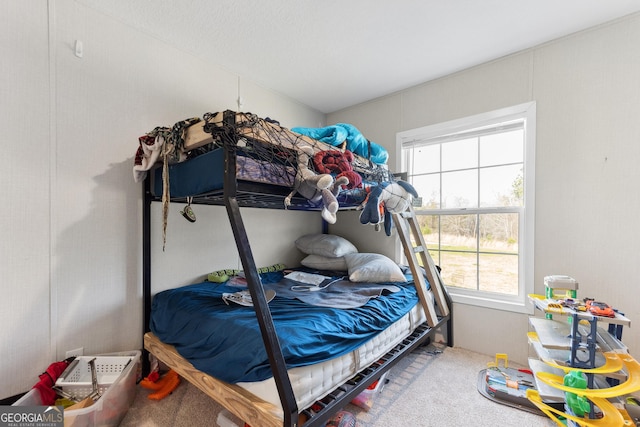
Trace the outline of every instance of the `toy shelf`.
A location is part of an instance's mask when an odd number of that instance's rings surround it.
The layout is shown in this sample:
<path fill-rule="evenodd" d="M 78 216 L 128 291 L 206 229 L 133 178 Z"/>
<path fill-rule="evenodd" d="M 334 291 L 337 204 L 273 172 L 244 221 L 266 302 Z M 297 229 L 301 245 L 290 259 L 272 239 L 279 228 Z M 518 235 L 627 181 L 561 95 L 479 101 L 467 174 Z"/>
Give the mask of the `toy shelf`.
<path fill-rule="evenodd" d="M 542 311 L 546 314 L 568 316 L 577 316 L 577 319 L 589 321 L 595 320 L 606 323 L 625 326 L 629 327 L 631 323 L 630 319 L 621 314 L 616 312 L 614 317 L 610 317 L 596 316 L 589 313 L 572 309 L 568 307 L 562 306 L 559 300 L 551 299 L 541 295 L 533 294 L 528 294 L 529 299 L 536 308 Z"/>
<path fill-rule="evenodd" d="M 541 362 L 543 362 L 543 366 L 549 368 L 544 372 L 551 372 L 557 375 L 562 375 L 568 370 L 573 368 L 569 363 L 571 355 L 570 350 L 562 349 L 552 349 L 544 346 L 541 342 L 536 332 L 530 332 L 528 336 L 529 340 L 529 344 L 533 347 Z M 604 352 L 598 351 L 595 355 L 594 369 L 582 369 L 583 372 L 601 374 L 606 374 L 607 377 L 620 381 L 626 381 L 628 377 L 624 371 L 622 362 L 615 355 L 615 351 L 610 351 Z"/>
<path fill-rule="evenodd" d="M 529 322 L 536 332 L 540 341 L 545 348 L 550 349 L 571 349 L 573 342 L 571 335 L 572 331 L 572 325 L 566 321 L 564 322 L 556 320 L 531 317 Z M 609 351 L 626 352 L 627 348 L 623 343 L 604 329 L 597 327 L 596 342 L 596 348 L 603 352 Z M 582 325 L 577 325 L 581 333 L 585 335 L 590 332 Z"/>
<path fill-rule="evenodd" d="M 529 366 L 534 375 L 537 391 L 542 400 L 547 403 L 563 403 L 565 399 L 565 395 L 564 392 L 537 380 L 537 373 L 542 372 L 547 372 L 558 375 L 563 375 L 564 371 L 560 369 L 551 367 L 541 360 L 533 358 L 529 358 Z"/>
<path fill-rule="evenodd" d="M 536 382 L 536 388 L 527 391 L 527 398 L 560 426 L 591 426 L 625 427 L 634 425 L 625 407 L 625 397 L 640 390 L 640 364 L 628 354 L 628 348 L 620 341 L 621 327 L 630 325 L 630 320 L 618 312 L 612 317 L 598 316 L 562 305 L 558 300 L 544 296 L 531 294 L 529 298 L 535 308 L 545 313 L 545 318 L 530 317 L 529 321 L 533 331 L 528 333 L 528 341 L 540 359 L 530 359 L 529 364 Z M 565 401 L 565 413 L 548 403 Z M 580 384 L 572 384 L 569 378 L 576 375 L 580 378 Z M 600 323 L 616 325 L 605 330 L 597 325 Z M 576 406 L 576 397 L 584 403 Z M 554 319 L 557 314 L 562 320 Z"/>

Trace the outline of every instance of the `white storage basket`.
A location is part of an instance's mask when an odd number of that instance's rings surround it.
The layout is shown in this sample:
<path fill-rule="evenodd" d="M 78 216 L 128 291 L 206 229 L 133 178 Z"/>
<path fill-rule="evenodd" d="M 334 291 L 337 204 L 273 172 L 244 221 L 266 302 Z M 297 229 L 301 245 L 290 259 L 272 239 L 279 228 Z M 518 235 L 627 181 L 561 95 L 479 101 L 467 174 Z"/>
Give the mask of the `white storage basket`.
<path fill-rule="evenodd" d="M 102 396 L 91 406 L 84 408 L 70 410 L 64 409 L 64 421 L 65 427 L 117 427 L 125 416 L 136 395 L 137 389 L 136 385 L 140 372 L 140 362 L 141 352 L 137 350 L 124 352 L 112 353 L 96 356 L 96 371 L 100 367 L 105 370 L 119 371 L 120 373 L 110 387 L 103 385 L 98 386 Z M 64 379 L 60 378 L 63 383 L 69 383 L 63 387 L 71 391 L 75 386 L 80 394 L 92 394 L 90 366 L 87 361 L 94 357 L 83 357 L 86 367 L 80 366 L 80 362 L 66 373 Z M 37 389 L 31 389 L 26 395 L 13 404 L 17 406 L 39 406 L 43 404 L 41 400 L 40 393 Z M 101 377 L 104 381 L 116 374 L 115 372 L 98 374 L 99 382 Z M 70 382 L 71 375 L 77 375 L 77 380 L 82 380 L 82 390 L 78 381 Z M 85 385 L 83 378 L 88 378 L 88 386 Z M 83 370 L 88 368 L 88 374 Z"/>
<path fill-rule="evenodd" d="M 90 360 L 95 359 L 95 364 L 98 386 L 98 392 L 103 395 L 109 387 L 116 381 L 128 365 L 134 361 L 135 356 L 80 356 L 75 359 L 60 376 L 56 382 L 56 386 L 60 387 L 65 392 L 80 400 L 92 394 L 93 390 Z"/>

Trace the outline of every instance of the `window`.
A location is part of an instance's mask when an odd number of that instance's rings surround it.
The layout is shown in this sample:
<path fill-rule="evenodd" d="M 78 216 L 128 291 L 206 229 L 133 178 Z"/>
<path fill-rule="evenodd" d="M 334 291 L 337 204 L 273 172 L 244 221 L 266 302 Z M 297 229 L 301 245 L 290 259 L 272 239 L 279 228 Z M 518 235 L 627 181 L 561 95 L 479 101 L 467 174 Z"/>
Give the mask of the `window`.
<path fill-rule="evenodd" d="M 535 103 L 528 103 L 466 118 L 398 133 L 397 137 L 401 171 L 406 171 L 408 180 L 416 189 L 420 197 L 414 200 L 414 207 L 431 256 L 442 269 L 442 278 L 455 302 L 525 313 L 532 312 L 526 295 L 533 292 L 533 252 L 535 144 Z"/>

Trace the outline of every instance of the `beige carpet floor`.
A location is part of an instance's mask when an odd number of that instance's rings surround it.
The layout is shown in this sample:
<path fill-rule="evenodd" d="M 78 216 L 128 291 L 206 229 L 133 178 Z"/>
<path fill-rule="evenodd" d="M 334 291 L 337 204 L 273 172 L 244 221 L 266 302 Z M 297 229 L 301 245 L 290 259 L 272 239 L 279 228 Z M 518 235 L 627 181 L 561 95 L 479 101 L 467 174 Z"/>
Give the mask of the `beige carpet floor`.
<path fill-rule="evenodd" d="M 372 406 L 368 411 L 350 404 L 346 409 L 357 415 L 358 427 L 439 427 L 460 426 L 489 427 L 503 426 L 534 427 L 553 427 L 555 423 L 546 417 L 497 403 L 484 397 L 477 389 L 478 374 L 495 357 L 476 353 L 464 349 L 439 345 L 430 345 L 420 348 L 404 359 L 389 372 L 381 392 L 376 394 Z M 148 390 L 139 388 L 136 398 L 122 422 L 120 427 L 185 427 L 216 426 L 221 407 L 195 387 L 184 381 L 171 395 L 160 401 L 153 401 L 147 398 Z M 230 420 L 240 423 L 236 418 Z"/>

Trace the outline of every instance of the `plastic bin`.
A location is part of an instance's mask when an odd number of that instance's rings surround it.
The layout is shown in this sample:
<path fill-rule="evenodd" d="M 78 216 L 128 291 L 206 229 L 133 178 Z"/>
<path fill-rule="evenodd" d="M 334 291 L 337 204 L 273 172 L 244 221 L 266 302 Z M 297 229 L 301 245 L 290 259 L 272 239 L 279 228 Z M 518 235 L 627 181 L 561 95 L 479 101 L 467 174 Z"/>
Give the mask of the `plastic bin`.
<path fill-rule="evenodd" d="M 363 391 L 353 399 L 350 403 L 363 409 L 367 411 L 371 409 L 374 403 L 375 397 L 381 392 L 385 385 L 388 372 L 385 372 L 380 378 L 380 379 L 372 383 L 368 388 Z"/>
<path fill-rule="evenodd" d="M 56 386 L 60 387 L 65 392 L 71 395 L 77 400 L 81 400 L 92 394 L 93 390 L 90 361 L 95 358 L 95 367 L 99 393 L 104 394 L 111 385 L 115 382 L 130 363 L 134 362 L 135 355 L 129 356 L 83 356 L 77 357 L 61 375 L 56 382 Z"/>
<path fill-rule="evenodd" d="M 65 427 L 92 427 L 96 426 L 117 427 L 126 414 L 135 397 L 137 391 L 136 382 L 140 364 L 141 351 L 131 351 L 90 357 L 84 356 L 78 358 L 89 367 L 88 376 L 89 380 L 88 393 L 78 396 L 83 397 L 92 392 L 90 368 L 87 361 L 95 357 L 99 381 L 99 390 L 101 390 L 101 397 L 90 406 L 85 408 L 64 411 Z M 71 375 L 71 370 L 61 383 L 68 383 L 74 377 L 78 379 L 75 384 L 63 385 L 65 391 L 71 390 L 75 387 L 76 391 L 85 387 L 84 365 L 79 362 L 73 370 L 80 369 Z M 20 399 L 13 404 L 17 406 L 33 406 L 42 405 L 39 393 L 36 389 L 32 389 Z M 114 372 L 98 372 L 98 361 L 100 361 L 101 369 L 117 369 L 117 364 L 124 365 L 116 376 Z M 100 384 L 100 376 L 110 384 L 104 386 Z M 106 367 L 110 362 L 115 362 L 111 368 Z"/>

